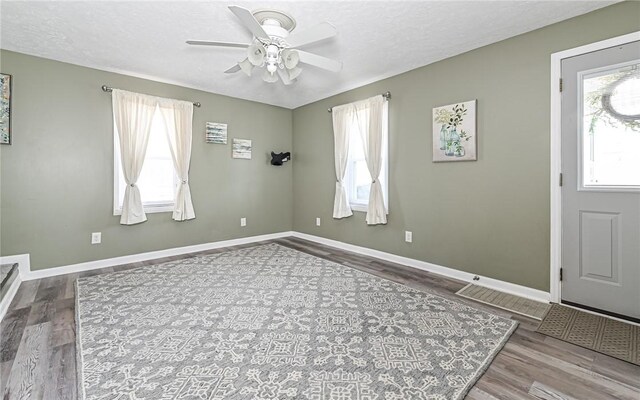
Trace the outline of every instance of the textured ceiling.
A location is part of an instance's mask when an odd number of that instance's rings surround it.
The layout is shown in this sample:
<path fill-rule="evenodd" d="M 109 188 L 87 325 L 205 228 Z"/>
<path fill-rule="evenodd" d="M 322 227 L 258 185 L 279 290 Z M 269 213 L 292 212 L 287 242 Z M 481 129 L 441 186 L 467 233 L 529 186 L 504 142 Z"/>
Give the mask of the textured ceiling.
<path fill-rule="evenodd" d="M 1 27 L 0 48 L 80 65 L 145 77 L 221 94 L 290 108 L 294 108 L 384 78 L 603 7 L 616 1 L 374 1 L 204 2 L 182 1 L 167 2 L 147 1 L 124 2 L 120 1 L 50 1 L 34 2 L 1 0 Z M 290 86 L 263 83 L 259 74 L 249 77 L 241 73 L 229 75 L 222 72 L 245 57 L 245 50 L 228 48 L 190 47 L 183 42 L 188 39 L 247 42 L 252 38 L 227 8 L 232 3 L 251 9 L 270 7 L 286 11 L 297 19 L 297 32 L 326 20 L 336 27 L 339 33 L 337 37 L 304 47 L 308 51 L 344 61 L 344 69 L 337 74 L 307 66 L 296 83 Z"/>

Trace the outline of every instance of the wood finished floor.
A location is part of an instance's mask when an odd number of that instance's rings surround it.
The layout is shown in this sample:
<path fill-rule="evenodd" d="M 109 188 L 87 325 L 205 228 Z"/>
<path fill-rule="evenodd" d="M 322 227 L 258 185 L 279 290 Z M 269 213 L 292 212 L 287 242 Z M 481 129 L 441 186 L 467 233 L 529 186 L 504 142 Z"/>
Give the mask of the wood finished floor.
<path fill-rule="evenodd" d="M 455 296 L 455 292 L 464 286 L 462 282 L 395 264 L 294 238 L 286 238 L 263 243 L 277 243 L 422 290 L 428 290 L 495 313 L 509 316 L 520 323 L 519 327 L 482 377 L 468 395 L 466 399 L 485 400 L 495 399 L 594 400 L 640 400 L 640 367 L 549 337 L 536 333 L 537 321 Z M 81 273 L 23 282 L 0 326 L 1 343 L 0 362 L 0 390 L 4 400 L 51 399 L 73 400 L 77 398 L 76 386 L 75 301 L 74 281 L 78 277 L 123 270 L 176 259 L 214 253 L 256 245 L 252 244 L 127 265 Z"/>

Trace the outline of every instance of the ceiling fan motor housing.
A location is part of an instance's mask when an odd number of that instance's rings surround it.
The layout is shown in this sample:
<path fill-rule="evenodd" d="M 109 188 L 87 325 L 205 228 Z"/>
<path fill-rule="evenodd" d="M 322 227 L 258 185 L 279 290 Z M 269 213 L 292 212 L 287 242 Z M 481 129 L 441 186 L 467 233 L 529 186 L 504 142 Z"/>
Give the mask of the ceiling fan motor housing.
<path fill-rule="evenodd" d="M 286 63 L 283 63 L 283 57 L 281 57 L 281 52 L 288 47 L 289 47 L 285 40 L 289 35 L 290 31 L 294 29 L 296 24 L 295 19 L 282 11 L 270 9 L 260 9 L 251 13 L 258 22 L 271 40 L 268 44 L 258 38 L 258 40 L 263 47 L 266 54 L 257 54 L 261 52 L 256 50 L 257 44 L 249 47 L 249 52 L 248 56 L 252 63 L 257 66 L 266 64 L 267 72 L 272 75 L 276 72 L 277 68 L 284 68 Z"/>
<path fill-rule="evenodd" d="M 280 39 L 284 39 L 289 35 L 289 31 L 281 27 L 279 21 L 271 19 L 267 19 L 262 23 L 262 27 L 267 34 L 271 37 L 275 37 Z"/>
<path fill-rule="evenodd" d="M 286 38 L 289 34 L 296 26 L 296 21 L 292 16 L 282 11 L 273 9 L 268 9 L 259 9 L 252 12 L 252 14 L 257 21 L 261 24 L 263 29 L 270 37 L 274 36 L 282 39 Z"/>

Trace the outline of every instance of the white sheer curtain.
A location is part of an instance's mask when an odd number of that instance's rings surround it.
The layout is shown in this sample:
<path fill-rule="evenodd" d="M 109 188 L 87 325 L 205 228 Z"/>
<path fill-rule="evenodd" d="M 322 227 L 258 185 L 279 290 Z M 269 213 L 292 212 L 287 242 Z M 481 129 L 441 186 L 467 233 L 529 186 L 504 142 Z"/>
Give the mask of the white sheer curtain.
<path fill-rule="evenodd" d="M 387 224 L 386 212 L 382 187 L 379 179 L 382 166 L 382 157 L 384 130 L 384 112 L 385 102 L 382 94 L 362 101 L 353 103 L 356 113 L 357 122 L 364 147 L 365 157 L 367 165 L 372 181 L 366 217 L 368 225 Z"/>
<path fill-rule="evenodd" d="M 348 104 L 347 105 L 337 106 L 332 108 L 332 113 L 334 137 L 334 148 L 335 164 L 336 182 L 334 202 L 333 218 L 343 218 L 353 215 L 352 211 L 350 207 L 346 189 L 344 183 L 344 179 L 346 171 L 349 152 L 349 129 L 355 117 L 353 105 Z"/>
<path fill-rule="evenodd" d="M 119 138 L 122 170 L 126 185 L 120 223 L 126 225 L 131 225 L 143 222 L 147 220 L 143 207 L 139 189 L 136 184 L 144 162 L 153 116 L 156 110 L 157 100 L 151 97 L 135 93 L 114 89 L 112 95 L 114 119 Z"/>
<path fill-rule="evenodd" d="M 180 183 L 176 195 L 174 208 L 172 218 L 177 221 L 191 220 L 195 218 L 195 214 L 192 202 L 188 176 L 190 163 L 192 143 L 192 134 L 193 104 L 189 102 L 176 100 L 162 99 L 159 104 L 160 109 L 166 126 L 166 130 L 172 156 L 176 173 L 180 180 Z"/>

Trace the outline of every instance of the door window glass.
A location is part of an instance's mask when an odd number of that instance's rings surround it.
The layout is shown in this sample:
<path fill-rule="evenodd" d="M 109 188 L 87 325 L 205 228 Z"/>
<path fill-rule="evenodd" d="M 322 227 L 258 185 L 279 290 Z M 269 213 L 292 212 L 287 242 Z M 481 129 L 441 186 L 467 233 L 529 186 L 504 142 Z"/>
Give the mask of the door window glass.
<path fill-rule="evenodd" d="M 637 60 L 631 63 L 581 74 L 582 93 L 581 106 L 582 110 L 581 149 L 582 188 L 640 188 L 640 64 Z"/>

